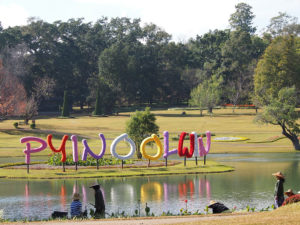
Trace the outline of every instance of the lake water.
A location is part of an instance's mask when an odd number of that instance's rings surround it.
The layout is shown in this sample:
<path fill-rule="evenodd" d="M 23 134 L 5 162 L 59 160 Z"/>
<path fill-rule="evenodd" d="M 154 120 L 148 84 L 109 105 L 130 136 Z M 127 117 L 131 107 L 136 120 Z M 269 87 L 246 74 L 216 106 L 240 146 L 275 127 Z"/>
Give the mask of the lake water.
<path fill-rule="evenodd" d="M 105 198 L 107 213 L 120 213 L 124 211 L 126 215 L 134 215 L 136 209 L 140 209 L 140 215 L 146 215 L 144 210 L 146 202 L 155 215 L 160 215 L 164 212 L 170 211 L 174 214 L 178 214 L 181 208 L 186 208 L 186 199 L 188 210 L 194 212 L 198 209 L 201 213 L 211 200 L 221 201 L 230 208 L 236 207 L 240 210 L 248 205 L 260 209 L 273 205 L 273 193 L 276 180 L 271 174 L 280 170 L 286 175 L 285 190 L 292 188 L 295 192 L 300 191 L 300 153 L 268 153 L 258 154 L 212 154 L 208 155 L 208 159 L 215 160 L 224 164 L 234 166 L 236 170 L 232 172 L 201 175 L 187 175 L 159 176 L 101 179 L 33 180 L 18 180 L 0 179 L 0 210 L 3 209 L 3 215 L 4 219 L 48 218 L 54 210 L 59 211 L 68 211 L 72 200 L 72 193 L 79 192 L 82 197 L 83 208 L 89 209 L 94 201 L 93 191 L 88 187 L 97 181 L 102 185 L 102 189 Z"/>

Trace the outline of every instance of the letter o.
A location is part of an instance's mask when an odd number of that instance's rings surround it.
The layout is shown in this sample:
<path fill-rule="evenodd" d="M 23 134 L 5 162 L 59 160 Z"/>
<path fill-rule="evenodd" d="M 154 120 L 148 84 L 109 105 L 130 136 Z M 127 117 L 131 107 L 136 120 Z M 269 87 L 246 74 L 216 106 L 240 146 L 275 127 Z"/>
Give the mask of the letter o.
<path fill-rule="evenodd" d="M 130 158 L 134 155 L 136 146 L 132 139 L 129 138 L 127 133 L 125 133 L 115 138 L 110 147 L 110 149 L 112 156 L 121 160 L 126 160 Z M 116 146 L 121 140 L 127 141 L 130 145 L 130 151 L 127 155 L 123 156 L 120 156 L 116 151 Z"/>
<path fill-rule="evenodd" d="M 140 147 L 141 152 L 144 158 L 151 160 L 157 160 L 162 156 L 163 152 L 163 148 L 161 142 L 157 136 L 156 134 L 152 134 L 151 137 L 149 137 L 143 140 Z M 145 150 L 145 147 L 147 143 L 152 142 L 150 141 L 154 141 L 156 144 L 158 148 L 158 151 L 156 155 L 152 156 L 148 155 Z"/>

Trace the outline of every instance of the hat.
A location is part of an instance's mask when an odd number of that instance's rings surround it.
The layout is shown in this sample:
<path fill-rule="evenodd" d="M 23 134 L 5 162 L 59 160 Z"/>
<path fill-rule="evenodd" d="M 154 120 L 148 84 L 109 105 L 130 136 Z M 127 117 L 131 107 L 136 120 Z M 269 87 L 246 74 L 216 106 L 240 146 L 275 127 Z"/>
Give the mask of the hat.
<path fill-rule="evenodd" d="M 218 202 L 215 202 L 217 201 L 211 200 L 208 206 L 209 207 L 210 207 Z"/>
<path fill-rule="evenodd" d="M 74 193 L 73 196 L 73 200 L 79 200 L 80 198 L 80 194 L 78 193 Z"/>
<path fill-rule="evenodd" d="M 285 192 L 284 193 L 285 195 L 292 194 L 293 195 L 294 194 L 292 189 L 289 189 Z"/>
<path fill-rule="evenodd" d="M 284 175 L 279 171 L 279 172 L 271 174 L 274 176 L 275 176 L 279 178 L 285 179 Z"/>
<path fill-rule="evenodd" d="M 90 188 L 95 188 L 96 189 L 100 188 L 100 184 L 96 183 L 89 187 Z"/>

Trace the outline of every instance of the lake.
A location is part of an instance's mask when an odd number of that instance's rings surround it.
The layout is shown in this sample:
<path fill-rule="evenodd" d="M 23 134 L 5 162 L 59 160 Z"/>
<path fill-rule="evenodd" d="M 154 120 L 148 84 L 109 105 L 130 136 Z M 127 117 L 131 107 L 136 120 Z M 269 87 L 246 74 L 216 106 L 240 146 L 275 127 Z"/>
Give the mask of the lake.
<path fill-rule="evenodd" d="M 88 187 L 96 182 L 100 183 L 105 198 L 107 213 L 122 213 L 123 210 L 126 215 L 134 215 L 136 209 L 140 211 L 141 216 L 145 215 L 145 204 L 147 203 L 153 213 L 157 216 L 169 211 L 174 214 L 180 213 L 180 209 L 187 206 L 188 210 L 194 212 L 198 210 L 203 213 L 210 200 L 220 201 L 230 208 L 244 209 L 248 205 L 257 209 L 265 208 L 273 204 L 273 193 L 276 180 L 271 174 L 281 170 L 286 177 L 284 185 L 285 190 L 291 188 L 296 192 L 300 191 L 300 153 L 266 153 L 244 154 L 209 154 L 207 159 L 217 161 L 235 167 L 235 172 L 208 174 L 188 175 L 154 176 L 120 178 L 102 179 L 96 179 L 36 180 L 22 180 L 0 179 L 0 210 L 3 209 L 3 219 L 39 219 L 48 218 L 54 210 L 59 211 L 69 211 L 73 192 L 79 192 L 82 197 L 83 208 L 91 209 L 90 203 L 94 203 L 94 191 Z"/>

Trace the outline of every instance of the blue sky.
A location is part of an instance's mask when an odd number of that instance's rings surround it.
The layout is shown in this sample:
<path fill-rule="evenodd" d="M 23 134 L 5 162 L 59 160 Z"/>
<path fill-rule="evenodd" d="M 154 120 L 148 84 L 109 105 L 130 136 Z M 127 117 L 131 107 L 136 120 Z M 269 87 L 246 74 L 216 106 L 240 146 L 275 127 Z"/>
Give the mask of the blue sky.
<path fill-rule="evenodd" d="M 238 0 L 143 0 L 0 0 L 0 21 L 4 27 L 19 25 L 25 25 L 28 17 L 37 17 L 46 21 L 51 22 L 58 20 L 66 21 L 70 18 L 85 18 L 85 22 L 92 22 L 104 16 L 109 18 L 114 17 L 120 17 L 141 18 L 142 23 L 154 23 L 169 33 L 173 35 L 174 40 L 181 41 L 185 41 L 192 37 L 194 38 L 197 34 L 202 35 L 210 30 L 229 28 L 228 21 L 229 17 L 235 10 L 235 5 L 240 2 L 245 2 L 252 6 L 252 10 L 255 15 L 254 24 L 258 29 L 258 33 L 269 24 L 270 18 L 278 15 L 278 12 L 285 12 L 300 19 L 300 0 L 246 0 L 242 1 Z"/>

